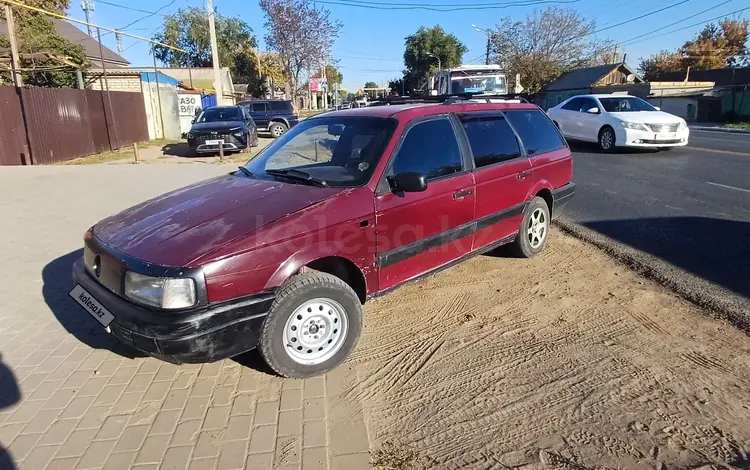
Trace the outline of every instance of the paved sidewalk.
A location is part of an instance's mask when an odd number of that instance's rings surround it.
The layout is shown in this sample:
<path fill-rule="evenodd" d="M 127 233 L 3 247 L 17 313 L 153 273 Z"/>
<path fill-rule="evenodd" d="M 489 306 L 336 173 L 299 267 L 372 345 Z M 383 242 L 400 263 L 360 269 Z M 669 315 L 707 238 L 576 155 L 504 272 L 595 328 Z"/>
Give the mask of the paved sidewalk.
<path fill-rule="evenodd" d="M 0 168 L 0 209 L 6 222 L 0 233 L 0 264 L 4 271 L 4 282 L 0 284 L 0 469 L 197 469 L 369 469 L 369 438 L 361 408 L 343 395 L 358 383 L 356 372 L 345 365 L 326 376 L 303 380 L 282 379 L 268 373 L 256 352 L 213 364 L 176 366 L 152 358 L 134 357 L 106 334 L 103 329 L 66 295 L 72 286 L 69 267 L 80 254 L 81 234 L 94 222 L 111 213 L 172 188 L 228 171 L 226 167 L 198 165 L 100 166 L 83 167 Z"/>

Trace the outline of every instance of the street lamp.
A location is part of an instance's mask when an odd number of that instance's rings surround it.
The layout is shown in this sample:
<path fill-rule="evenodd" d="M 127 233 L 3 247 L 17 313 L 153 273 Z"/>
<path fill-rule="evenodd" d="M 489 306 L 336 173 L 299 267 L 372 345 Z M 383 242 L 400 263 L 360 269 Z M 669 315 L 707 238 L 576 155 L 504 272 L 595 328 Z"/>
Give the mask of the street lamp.
<path fill-rule="evenodd" d="M 438 63 L 438 70 L 442 70 L 440 57 L 436 55 L 431 53 L 426 53 L 427 56 L 430 57 L 437 59 Z"/>
<path fill-rule="evenodd" d="M 489 55 L 490 57 L 491 41 L 491 37 L 493 33 L 489 30 L 485 29 L 479 27 L 472 23 L 472 28 L 476 31 L 487 35 L 486 54 L 486 60 L 484 64 L 489 65 L 490 61 Z"/>

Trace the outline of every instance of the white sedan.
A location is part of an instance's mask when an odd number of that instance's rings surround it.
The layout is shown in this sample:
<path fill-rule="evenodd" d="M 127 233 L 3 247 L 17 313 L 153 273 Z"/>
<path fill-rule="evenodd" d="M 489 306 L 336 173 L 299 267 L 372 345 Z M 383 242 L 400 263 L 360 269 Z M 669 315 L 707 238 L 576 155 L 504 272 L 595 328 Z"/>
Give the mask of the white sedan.
<path fill-rule="evenodd" d="M 616 147 L 665 148 L 688 145 L 689 130 L 685 121 L 681 118 L 662 111 L 640 98 L 626 95 L 606 95 L 600 94 L 577 96 L 573 97 L 548 110 L 547 113 L 567 139 L 599 143 L 600 150 L 611 153 Z"/>

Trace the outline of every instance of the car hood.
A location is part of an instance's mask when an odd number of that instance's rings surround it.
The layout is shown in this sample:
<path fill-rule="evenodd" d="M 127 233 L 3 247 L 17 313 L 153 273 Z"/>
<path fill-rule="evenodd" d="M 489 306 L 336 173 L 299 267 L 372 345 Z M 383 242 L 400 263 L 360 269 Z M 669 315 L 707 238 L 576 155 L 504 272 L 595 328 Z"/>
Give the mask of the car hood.
<path fill-rule="evenodd" d="M 144 261 L 166 266 L 190 266 L 190 262 L 238 237 L 249 233 L 283 217 L 329 198 L 339 193 L 341 189 L 316 187 L 263 180 L 230 175 L 224 175 L 173 191 L 137 205 L 99 222 L 93 229 L 94 234 L 103 242 L 119 251 Z"/>
<path fill-rule="evenodd" d="M 205 133 L 211 131 L 226 131 L 238 128 L 243 126 L 245 124 L 241 121 L 218 121 L 212 122 L 196 123 L 192 125 L 190 132 L 201 133 Z"/>
<path fill-rule="evenodd" d="M 609 112 L 610 115 L 620 120 L 629 122 L 655 124 L 674 124 L 683 121 L 680 117 L 661 111 L 640 111 L 636 112 Z"/>

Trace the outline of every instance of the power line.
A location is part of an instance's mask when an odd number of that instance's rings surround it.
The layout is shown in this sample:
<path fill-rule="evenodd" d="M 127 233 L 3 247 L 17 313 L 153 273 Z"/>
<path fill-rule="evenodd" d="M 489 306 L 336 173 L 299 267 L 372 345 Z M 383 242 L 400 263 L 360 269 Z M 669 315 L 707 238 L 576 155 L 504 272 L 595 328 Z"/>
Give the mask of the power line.
<path fill-rule="evenodd" d="M 375 61 L 398 62 L 403 62 L 403 59 L 392 59 L 372 57 L 362 56 L 337 55 L 336 57 L 352 59 L 369 60 Z"/>
<path fill-rule="evenodd" d="M 169 16 L 167 15 L 158 13 L 160 9 L 155 12 L 140 9 L 114 3 L 102 0 L 95 0 L 99 3 L 119 8 L 137 12 L 153 15 L 163 16 L 164 17 Z"/>
<path fill-rule="evenodd" d="M 748 10 L 750 10 L 750 6 L 745 8 L 739 9 L 732 12 L 717 16 L 710 19 L 705 20 L 680 28 L 670 31 L 659 34 L 645 39 L 629 40 L 621 45 L 629 45 L 646 40 L 650 40 L 655 38 L 660 37 L 677 32 L 697 26 L 703 25 L 719 19 L 721 19 L 734 14 Z"/>
<path fill-rule="evenodd" d="M 653 11 L 612 25 L 602 28 L 596 30 L 592 32 L 578 37 L 574 39 L 591 35 L 633 22 L 638 20 L 661 12 L 675 7 L 688 2 L 692 0 L 682 0 L 678 2 L 673 4 Z"/>
<path fill-rule="evenodd" d="M 576 3 L 581 0 L 521 0 L 517 2 L 504 3 L 500 4 L 483 4 L 475 6 L 457 6 L 443 9 L 444 5 L 432 4 L 429 6 L 425 5 L 409 4 L 388 5 L 379 3 L 375 4 L 351 3 L 358 0 L 341 0 L 337 1 L 325 0 L 315 0 L 318 4 L 337 5 L 378 10 L 425 10 L 441 12 L 467 11 L 497 9 L 503 9 L 511 7 L 519 7 L 532 6 L 546 4 L 569 4 Z"/>

